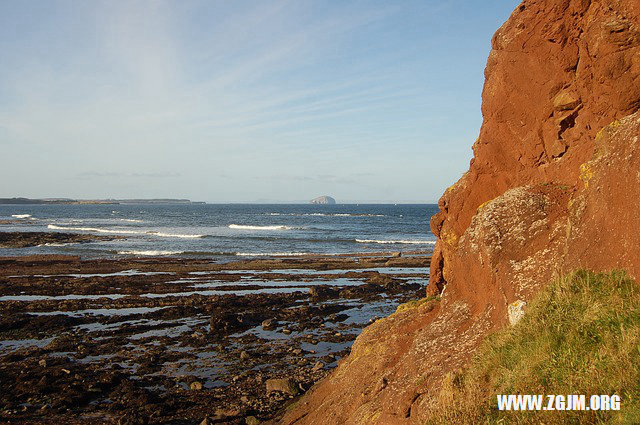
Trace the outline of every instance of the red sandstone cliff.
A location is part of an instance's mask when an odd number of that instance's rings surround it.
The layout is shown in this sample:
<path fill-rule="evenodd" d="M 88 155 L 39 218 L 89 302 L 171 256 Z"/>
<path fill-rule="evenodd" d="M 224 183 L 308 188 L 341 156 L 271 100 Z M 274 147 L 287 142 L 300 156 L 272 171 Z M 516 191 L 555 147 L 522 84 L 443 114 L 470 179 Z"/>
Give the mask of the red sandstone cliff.
<path fill-rule="evenodd" d="M 317 385 L 285 415 L 283 424 L 393 424 L 420 423 L 428 416 L 431 399 L 446 372 L 462 367 L 486 334 L 506 324 L 508 306 L 518 300 L 526 301 L 555 274 L 583 267 L 599 270 L 626 268 L 635 278 L 640 278 L 640 145 L 640 52 L 640 0 L 525 0 L 493 37 L 491 53 L 486 66 L 482 109 L 484 120 L 468 173 L 446 191 L 439 203 L 441 211 L 430 221 L 433 232 L 439 237 L 431 265 L 430 295 L 442 293 L 441 300 L 418 303 L 372 325 L 356 340 L 351 353 L 328 378 Z"/>

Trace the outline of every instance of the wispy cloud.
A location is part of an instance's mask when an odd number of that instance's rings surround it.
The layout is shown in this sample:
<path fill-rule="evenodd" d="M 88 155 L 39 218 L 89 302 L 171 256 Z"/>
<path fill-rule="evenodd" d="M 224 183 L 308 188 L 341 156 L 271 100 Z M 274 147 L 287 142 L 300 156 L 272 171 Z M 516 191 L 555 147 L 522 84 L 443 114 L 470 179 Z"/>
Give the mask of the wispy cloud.
<path fill-rule="evenodd" d="M 465 68 L 457 62 L 470 56 L 457 54 L 437 63 L 438 55 L 451 55 L 449 46 L 432 33 L 445 19 L 434 19 L 439 14 L 452 12 L 451 3 L 438 2 L 329 2 L 288 0 L 233 2 L 223 0 L 55 2 L 36 9 L 23 2 L 0 3 L 0 143 L 8 157 L 17 158 L 0 171 L 0 177 L 19 175 L 25 188 L 44 188 L 49 180 L 43 177 L 52 170 L 68 181 L 78 180 L 77 191 L 89 191 L 101 184 L 104 191 L 119 187 L 143 191 L 145 179 L 165 179 L 164 186 L 174 191 L 211 190 L 211 194 L 244 193 L 244 199 L 252 199 L 252 193 L 284 189 L 273 186 L 275 178 L 260 179 L 278 170 L 301 191 L 315 188 L 369 184 L 369 180 L 395 177 L 421 165 L 416 155 L 426 141 L 437 148 L 454 140 L 465 147 L 475 129 L 464 132 L 458 108 L 468 99 L 441 87 L 443 77 Z M 401 154 L 409 157 L 404 166 L 386 167 Z M 215 179 L 228 179 L 230 184 L 214 185 Z M 439 133 L 430 130 L 432 124 L 442 127 Z M 462 91 L 467 79 L 457 79 Z M 213 184 L 202 190 L 202 181 Z"/>
<path fill-rule="evenodd" d="M 143 173 L 137 172 L 129 173 L 111 172 L 107 172 L 85 171 L 87 172 L 78 173 L 76 177 L 83 178 L 126 178 L 130 177 L 139 178 L 150 178 L 154 179 L 159 178 L 163 179 L 166 178 L 174 178 L 182 176 L 180 173 L 170 172 L 157 172 Z"/>

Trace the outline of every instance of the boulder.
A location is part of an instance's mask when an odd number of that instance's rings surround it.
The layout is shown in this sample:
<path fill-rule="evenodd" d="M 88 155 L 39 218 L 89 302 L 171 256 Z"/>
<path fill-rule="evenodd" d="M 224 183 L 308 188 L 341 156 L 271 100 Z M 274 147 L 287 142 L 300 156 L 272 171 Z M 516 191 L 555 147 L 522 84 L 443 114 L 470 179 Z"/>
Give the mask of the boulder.
<path fill-rule="evenodd" d="M 299 388 L 293 380 L 289 378 L 274 378 L 266 380 L 266 391 L 267 395 L 268 395 L 274 392 L 279 392 L 285 394 L 294 396 L 299 393 Z"/>

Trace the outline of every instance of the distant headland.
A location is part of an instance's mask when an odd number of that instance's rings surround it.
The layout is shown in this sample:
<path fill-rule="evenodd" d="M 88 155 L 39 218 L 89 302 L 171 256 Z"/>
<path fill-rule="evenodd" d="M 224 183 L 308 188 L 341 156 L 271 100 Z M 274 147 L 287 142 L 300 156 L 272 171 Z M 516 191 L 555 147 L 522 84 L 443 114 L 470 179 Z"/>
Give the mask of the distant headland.
<path fill-rule="evenodd" d="M 29 204 L 33 205 L 44 204 L 205 204 L 205 202 L 192 201 L 187 199 L 112 199 L 81 200 L 66 198 L 53 198 L 33 199 L 21 197 L 16 197 L 12 198 L 0 198 L 0 204 Z"/>

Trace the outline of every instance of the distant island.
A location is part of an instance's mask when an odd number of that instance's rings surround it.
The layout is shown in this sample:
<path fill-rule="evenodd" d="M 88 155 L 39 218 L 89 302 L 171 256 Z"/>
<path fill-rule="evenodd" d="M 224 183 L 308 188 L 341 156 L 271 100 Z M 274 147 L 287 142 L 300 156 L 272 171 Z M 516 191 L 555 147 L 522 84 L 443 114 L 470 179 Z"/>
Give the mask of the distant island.
<path fill-rule="evenodd" d="M 192 201 L 187 199 L 108 199 L 86 200 L 79 200 L 67 198 L 53 198 L 33 199 L 21 197 L 15 197 L 13 198 L 0 198 L 0 204 L 17 204 L 21 205 L 28 204 L 34 205 L 35 204 L 205 204 L 205 202 Z"/>
<path fill-rule="evenodd" d="M 324 195 L 326 196 L 320 196 L 310 201 L 311 204 L 332 205 L 336 204 L 336 202 L 334 198 Z"/>

